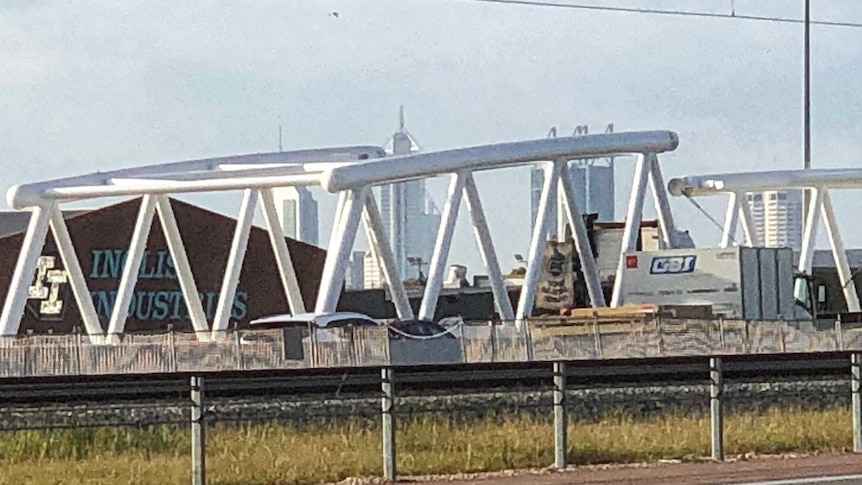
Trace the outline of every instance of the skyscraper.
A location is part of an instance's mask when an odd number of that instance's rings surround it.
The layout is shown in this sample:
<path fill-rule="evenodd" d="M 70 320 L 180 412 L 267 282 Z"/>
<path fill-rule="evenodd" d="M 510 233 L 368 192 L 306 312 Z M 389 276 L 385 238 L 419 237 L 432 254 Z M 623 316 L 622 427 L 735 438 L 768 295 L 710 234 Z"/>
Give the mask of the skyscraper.
<path fill-rule="evenodd" d="M 427 193 L 424 178 L 395 184 L 381 186 L 377 191 L 381 215 L 386 233 L 390 243 L 399 275 L 402 280 L 419 276 L 419 272 L 430 260 L 441 217 Z M 410 133 L 404 129 L 403 108 L 400 114 L 400 130 L 392 135 L 386 149 L 387 155 L 405 155 L 419 151 L 420 147 Z M 366 271 L 375 274 L 379 274 L 379 268 L 370 267 L 369 264 L 377 265 L 377 261 L 366 261 Z"/>
<path fill-rule="evenodd" d="M 310 244 L 317 246 L 319 241 L 318 216 L 318 204 L 307 187 L 298 186 L 296 187 L 282 187 L 273 189 L 273 195 L 275 202 L 277 214 L 285 236 Z"/>
<path fill-rule="evenodd" d="M 801 190 L 785 190 L 783 191 L 770 191 L 747 193 L 747 202 L 750 208 L 755 232 L 761 244 L 765 247 L 789 247 L 796 251 L 801 250 L 801 237 L 803 222 L 802 218 L 803 208 L 803 195 Z"/>
<path fill-rule="evenodd" d="M 583 214 L 598 214 L 598 221 L 605 222 L 613 221 L 615 216 L 614 161 L 613 157 L 579 160 L 569 162 L 569 171 L 577 205 Z M 551 206 L 549 214 L 550 220 L 546 237 L 557 235 L 559 230 L 563 230 L 566 221 L 565 212 L 562 208 L 563 199 L 555 186 L 551 194 L 551 199 L 557 202 Z M 544 177 L 544 169 L 540 166 L 531 170 L 531 210 L 532 222 L 536 220 Z M 574 136 L 588 134 L 588 128 L 585 124 L 575 128 Z M 613 133 L 613 124 L 609 124 L 605 129 L 605 133 Z M 552 129 L 549 136 L 556 136 L 556 129 Z"/>

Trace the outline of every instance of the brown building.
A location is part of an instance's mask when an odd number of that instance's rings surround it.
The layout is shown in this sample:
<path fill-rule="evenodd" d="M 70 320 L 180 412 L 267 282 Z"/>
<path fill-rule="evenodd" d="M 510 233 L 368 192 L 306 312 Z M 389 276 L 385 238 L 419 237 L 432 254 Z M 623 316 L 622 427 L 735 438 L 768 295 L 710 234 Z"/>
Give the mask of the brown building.
<path fill-rule="evenodd" d="M 66 221 L 102 326 L 106 329 L 113 308 L 126 255 L 141 202 L 140 198 L 95 210 L 66 213 Z M 177 331 L 191 331 L 191 322 L 157 215 L 152 225 L 125 327 L 126 332 L 164 330 L 169 324 Z M 214 316 L 236 222 L 232 219 L 187 203 L 172 199 L 172 205 L 188 256 L 204 311 L 210 322 Z M 290 312 L 281 283 L 267 230 L 252 227 L 238 287 L 233 303 L 231 325 L 244 326 L 252 319 L 265 315 Z M 30 282 L 32 295 L 39 295 L 28 300 L 19 331 L 66 333 L 84 327 L 69 284 L 63 281 L 63 273 L 50 273 L 60 278 L 49 278 L 49 272 L 64 269 L 50 231 L 42 253 L 42 263 Z M 313 307 L 326 254 L 325 250 L 291 239 L 287 240 L 303 298 L 308 309 Z M 5 299 L 22 243 L 27 220 L 23 213 L 6 213 L 0 227 L 0 269 L 0 301 Z M 13 229 L 19 232 L 7 234 Z"/>

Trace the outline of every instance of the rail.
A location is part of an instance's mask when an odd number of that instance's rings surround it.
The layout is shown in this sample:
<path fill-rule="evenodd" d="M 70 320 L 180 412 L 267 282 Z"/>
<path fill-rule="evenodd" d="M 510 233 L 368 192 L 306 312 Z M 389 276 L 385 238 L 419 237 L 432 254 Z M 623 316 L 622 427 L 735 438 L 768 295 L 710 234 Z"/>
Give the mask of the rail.
<path fill-rule="evenodd" d="M 305 328 L 230 331 L 210 341 L 199 340 L 194 334 L 172 333 L 121 336 L 121 341 L 108 344 L 95 344 L 82 335 L 51 335 L 27 336 L 5 341 L 0 350 L 0 378 L 146 374 L 197 374 L 238 371 L 378 367 L 449 364 L 540 362 L 679 357 L 817 353 L 839 351 L 862 351 L 862 325 L 837 322 L 824 328 L 811 322 L 672 319 L 649 317 L 635 319 L 568 322 L 532 320 L 520 332 L 514 325 L 505 323 L 460 324 L 445 334 L 412 338 L 387 327 L 354 327 L 310 330 Z"/>

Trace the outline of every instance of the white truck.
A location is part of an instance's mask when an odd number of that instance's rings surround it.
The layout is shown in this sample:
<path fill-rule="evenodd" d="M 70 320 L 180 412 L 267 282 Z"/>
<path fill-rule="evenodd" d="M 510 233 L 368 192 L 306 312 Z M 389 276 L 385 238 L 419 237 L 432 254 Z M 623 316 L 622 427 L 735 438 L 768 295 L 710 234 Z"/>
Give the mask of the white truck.
<path fill-rule="evenodd" d="M 621 292 L 621 305 L 652 303 L 663 306 L 711 306 L 713 315 L 729 318 L 764 320 L 811 318 L 803 308 L 797 306 L 794 291 L 795 279 L 792 250 L 787 248 L 763 248 L 734 247 L 720 248 L 679 249 L 629 253 L 625 256 Z"/>

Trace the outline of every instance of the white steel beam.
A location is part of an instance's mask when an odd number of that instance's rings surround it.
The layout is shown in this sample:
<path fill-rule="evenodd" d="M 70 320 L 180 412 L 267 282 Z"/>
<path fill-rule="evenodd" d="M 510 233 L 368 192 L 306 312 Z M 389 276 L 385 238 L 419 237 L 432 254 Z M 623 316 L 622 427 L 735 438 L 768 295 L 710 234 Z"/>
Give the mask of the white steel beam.
<path fill-rule="evenodd" d="M 419 319 L 433 320 L 443 281 L 444 274 L 454 232 L 455 225 L 464 190 L 466 174 L 462 173 L 456 173 L 451 175 L 447 199 L 442 213 L 442 217 L 429 267 L 429 273 L 419 313 Z"/>
<path fill-rule="evenodd" d="M 138 278 L 145 248 L 151 228 L 156 202 L 155 196 L 145 195 L 142 200 L 125 260 L 121 278 L 108 327 L 108 334 L 109 338 L 123 333 L 128 316 L 130 304 L 134 295 L 134 291 Z"/>
<path fill-rule="evenodd" d="M 168 248 L 172 258 L 179 283 L 189 314 L 192 325 L 199 338 L 206 339 L 209 326 L 203 309 L 186 250 L 181 237 L 176 219 L 169 198 L 165 195 L 157 195 L 157 209 Z"/>
<path fill-rule="evenodd" d="M 21 250 L 15 266 L 9 288 L 0 318 L 0 325 L 3 337 L 13 337 L 17 335 L 24 310 L 29 294 L 29 287 L 35 273 L 36 267 L 44 245 L 54 204 L 43 206 L 37 206 L 33 208 L 28 227 L 23 240 Z"/>
<path fill-rule="evenodd" d="M 338 226 L 334 228 L 336 247 L 330 246 L 324 267 L 315 309 L 315 313 L 330 313 L 336 310 L 344 279 L 349 256 L 355 240 L 368 188 L 362 188 L 349 191 L 345 200 L 342 214 L 338 222 Z"/>
<path fill-rule="evenodd" d="M 110 187 L 110 179 L 161 177 L 172 175 L 179 177 L 190 174 L 206 177 L 213 173 L 224 172 L 216 176 L 227 180 L 238 177 L 227 170 L 234 167 L 244 170 L 250 167 L 265 169 L 275 167 L 283 167 L 285 175 L 294 174 L 296 165 L 307 171 L 321 171 L 325 166 L 382 157 L 386 154 L 382 148 L 371 146 L 355 146 L 232 156 L 159 164 L 94 173 L 33 183 L 12 186 L 7 192 L 7 200 L 10 206 L 16 209 L 40 205 L 50 191 L 56 191 L 54 197 L 69 198 L 76 194 L 82 198 L 87 198 L 86 193 L 97 194 L 99 186 Z M 266 186 L 278 186 L 281 182 L 270 179 L 264 182 Z M 76 187 L 82 188 L 81 192 L 74 192 Z M 260 172 L 272 175 L 279 172 Z M 151 186 L 155 190 L 159 187 Z M 177 192 L 172 189 L 168 192 Z"/>
<path fill-rule="evenodd" d="M 86 331 L 92 343 L 97 344 L 102 343 L 104 334 L 93 301 L 62 212 L 58 206 L 53 206 L 50 225 L 58 251 L 62 260 Z"/>
<path fill-rule="evenodd" d="M 551 200 L 552 188 L 557 186 L 562 168 L 559 163 L 547 162 L 552 164 L 552 169 L 545 172 L 545 177 L 542 188 L 537 214 L 527 258 L 527 267 L 515 317 L 518 329 L 522 331 L 526 328 L 525 320 L 532 316 L 535 294 L 541 271 L 543 255 L 546 243 L 547 226 L 550 221 L 550 208 L 555 201 Z"/>
<path fill-rule="evenodd" d="M 342 190 L 427 177 L 433 175 L 500 168 L 547 160 L 565 159 L 569 160 L 622 153 L 658 153 L 674 150 L 678 144 L 678 135 L 669 131 L 647 131 L 643 132 L 625 132 L 553 138 L 490 145 L 390 157 L 380 160 L 369 161 L 354 165 L 344 165 L 325 170 L 321 186 L 333 193 Z"/>
<path fill-rule="evenodd" d="M 725 219 L 720 243 L 720 247 L 725 248 L 730 247 L 735 240 L 735 236 L 738 223 L 738 216 L 740 212 L 738 193 L 732 192 L 728 194 L 728 198 Z"/>
<path fill-rule="evenodd" d="M 855 283 L 853 280 L 843 242 L 835 216 L 829 191 L 824 189 L 822 196 L 822 214 L 824 218 L 825 227 L 830 243 L 843 292 L 848 308 L 849 312 L 860 312 L 860 304 Z"/>
<path fill-rule="evenodd" d="M 677 237 L 676 227 L 668 199 L 668 195 L 657 156 L 654 153 L 649 155 L 649 181 L 655 204 L 657 217 L 661 231 L 662 241 L 665 248 L 671 249 L 679 247 L 679 243 Z"/>
<path fill-rule="evenodd" d="M 336 204 L 333 221 L 330 233 L 328 248 L 334 248 L 338 243 L 338 239 L 339 235 L 337 229 L 342 223 L 342 219 L 347 199 L 349 196 L 349 191 L 343 191 L 339 193 Z"/>
<path fill-rule="evenodd" d="M 771 190 L 783 190 L 815 187 L 848 189 L 853 188 L 862 188 L 862 169 L 855 168 L 851 169 L 827 169 L 783 170 L 756 172 L 747 172 L 681 177 L 671 179 L 668 185 L 670 193 L 675 196 L 685 195 L 692 196 L 711 195 L 722 192 L 753 192 Z"/>
<path fill-rule="evenodd" d="M 481 258 L 489 277 L 497 311 L 503 321 L 514 321 L 514 312 L 492 239 L 476 184 L 472 174 L 468 173 L 465 177 L 464 188 L 466 199 L 467 208 L 471 215 L 474 232 Z"/>
<path fill-rule="evenodd" d="M 591 245 L 581 211 L 577 204 L 567 162 L 563 160 L 555 163 L 561 167 L 561 176 L 559 180 L 560 192 L 563 196 L 565 213 L 573 229 L 574 240 L 592 307 L 604 307 L 606 304 Z"/>
<path fill-rule="evenodd" d="M 798 267 L 799 272 L 807 275 L 811 274 L 816 242 L 817 232 L 823 204 L 825 189 L 819 188 L 811 189 L 809 205 L 807 212 L 807 218 L 805 223 Z M 795 286 L 794 295 L 797 300 L 805 301 L 807 290 L 806 282 L 802 280 L 797 280 Z"/>
<path fill-rule="evenodd" d="M 761 244 L 754 224 L 750 206 L 748 203 L 747 199 L 738 202 L 739 208 L 744 236 L 745 234 L 746 244 L 750 247 L 760 246 Z"/>
<path fill-rule="evenodd" d="M 641 229 L 643 202 L 651 163 L 649 154 L 639 154 L 636 162 L 634 175 L 626 218 L 620 253 L 612 296 L 611 307 L 618 307 L 621 302 L 621 287 L 625 269 L 625 254 L 636 250 L 636 245 Z"/>
<path fill-rule="evenodd" d="M 261 199 L 263 213 L 279 274 L 290 310 L 294 314 L 305 313 L 306 309 L 299 285 L 296 272 L 284 234 L 278 218 L 273 195 L 271 189 L 262 189 L 259 195 Z"/>
<path fill-rule="evenodd" d="M 258 190 L 246 189 L 243 193 L 237 224 L 231 246 L 212 326 L 212 330 L 214 334 L 225 331 L 228 327 L 232 312 L 235 297 L 241 274 L 243 262 L 247 249 L 250 232 L 256 208 L 258 196 Z"/>
<path fill-rule="evenodd" d="M 405 287 L 399 276 L 398 271 L 376 202 L 373 194 L 369 189 L 364 206 L 363 219 L 368 240 L 369 248 L 373 256 L 378 263 L 385 282 L 390 291 L 395 309 L 399 319 L 412 319 L 414 316 Z"/>

